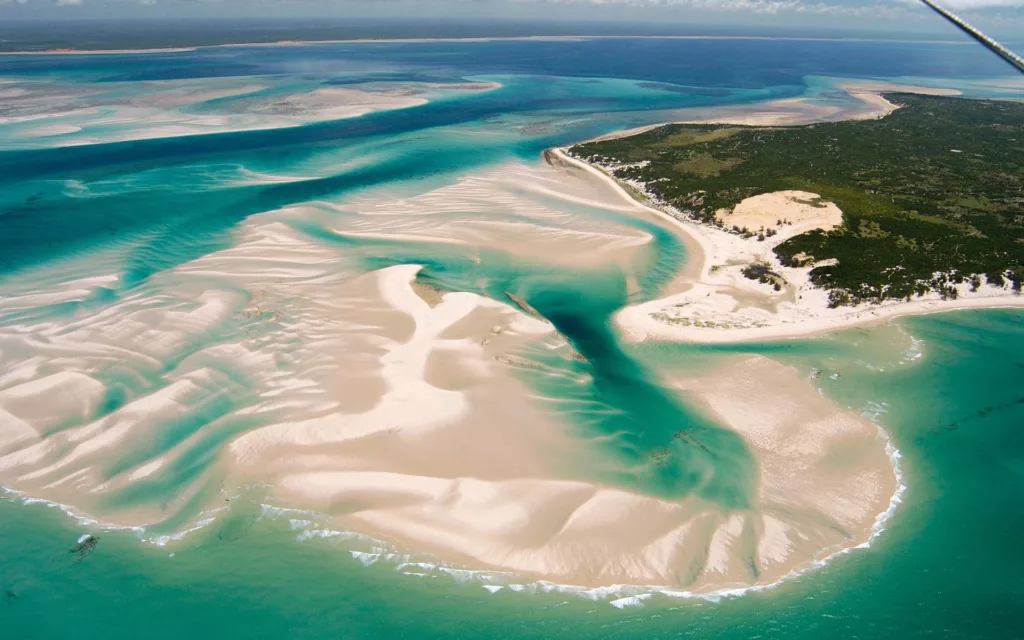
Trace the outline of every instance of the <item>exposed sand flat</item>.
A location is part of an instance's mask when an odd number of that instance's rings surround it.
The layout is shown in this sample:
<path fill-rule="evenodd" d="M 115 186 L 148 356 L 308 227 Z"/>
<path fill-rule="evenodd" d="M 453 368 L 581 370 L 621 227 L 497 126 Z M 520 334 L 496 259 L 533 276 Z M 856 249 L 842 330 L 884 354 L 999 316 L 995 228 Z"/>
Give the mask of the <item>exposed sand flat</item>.
<path fill-rule="evenodd" d="M 429 101 L 411 90 L 375 91 L 338 87 L 326 87 L 303 93 L 291 94 L 275 99 L 261 99 L 237 103 L 248 113 L 253 113 L 269 116 L 300 116 L 317 120 L 328 120 L 355 117 L 379 110 L 406 108 L 425 104 Z"/>
<path fill-rule="evenodd" d="M 112 304 L 69 316 L 40 316 L 0 326 L 0 418 L 14 417 L 0 424 L 0 483 L 120 525 L 148 525 L 175 516 L 195 500 L 208 507 L 239 487 L 257 484 L 288 505 L 317 510 L 337 529 L 365 534 L 403 549 L 473 569 L 496 569 L 539 579 L 586 586 L 657 585 L 700 592 L 770 583 L 829 554 L 864 541 L 894 487 L 891 468 L 873 426 L 826 403 L 794 372 L 769 361 L 738 359 L 706 377 L 671 381 L 723 425 L 741 434 L 757 461 L 749 505 L 731 510 L 691 494 L 668 499 L 601 480 L 632 468 L 549 409 L 554 404 L 524 383 L 521 374 L 573 376 L 530 360 L 530 349 L 572 357 L 572 350 L 552 326 L 509 303 L 466 292 L 423 291 L 419 265 L 402 264 L 366 273 L 357 245 L 338 246 L 303 234 L 288 222 L 327 216 L 338 235 L 428 239 L 495 251 L 549 265 L 598 266 L 601 261 L 626 261 L 650 241 L 648 235 L 614 221 L 612 213 L 641 212 L 614 182 L 587 180 L 593 170 L 567 162 L 537 169 L 514 166 L 403 200 L 361 199 L 339 206 L 295 208 L 253 217 L 238 230 L 234 245 L 156 275 Z M 0 296 L 0 314 L 88 297 L 98 287 L 117 287 L 117 276 L 79 279 L 80 269 L 42 271 L 36 288 Z M 168 499 L 137 499 L 113 508 L 110 498 L 126 487 Z M 600 205 L 610 218 L 573 213 L 580 204 Z M 517 247 L 549 237 L 550 256 Z M 194 476 L 183 475 L 198 459 L 214 461 Z M 59 394 L 63 401 L 40 410 L 48 394 Z M 490 225 L 477 224 L 482 212 L 500 218 Z M 677 439 L 672 447 L 697 446 Z"/>
<path fill-rule="evenodd" d="M 610 197 L 603 184 L 593 185 L 593 181 L 579 180 L 562 166 L 539 166 L 507 165 L 497 171 L 461 179 L 454 184 L 412 197 L 395 200 L 358 200 L 337 208 L 342 212 L 359 214 L 358 220 L 348 220 L 337 230 L 346 237 L 458 245 L 504 253 L 534 262 L 570 265 L 574 267 L 598 267 L 612 263 L 625 264 L 652 240 L 649 233 L 610 221 L 575 215 L 564 207 L 580 204 L 627 213 L 632 205 L 627 201 L 616 202 L 617 196 Z"/>
<path fill-rule="evenodd" d="M 279 429 L 304 443 L 340 438 L 329 425 L 339 420 L 351 426 L 348 436 L 373 433 L 426 416 L 436 421 L 492 421 L 494 411 L 505 416 L 488 435 L 463 434 L 460 443 L 484 448 L 503 441 L 498 424 L 546 424 L 541 415 L 528 409 L 526 388 L 502 386 L 517 368 L 530 364 L 511 353 L 521 345 L 542 338 L 553 349 L 568 349 L 548 324 L 519 311 L 512 305 L 467 293 L 430 290 L 429 303 L 414 290 L 418 267 L 411 265 L 366 274 L 337 247 L 310 239 L 292 228 L 289 221 L 305 212 L 291 209 L 258 217 L 241 229 L 235 245 L 161 274 L 111 304 L 63 317 L 46 314 L 48 306 L 77 302 L 120 286 L 117 273 L 80 278 L 81 272 L 104 273 L 106 261 L 48 266 L 0 292 L 0 318 L 21 317 L 0 327 L 0 482 L 117 524 L 136 525 L 163 520 L 181 504 L 144 505 L 114 513 L 99 507 L 104 495 L 135 483 L 167 483 L 177 460 L 201 447 L 212 431 L 239 429 L 238 424 L 287 424 Z M 339 233 L 361 233 L 371 222 L 383 237 L 400 237 L 410 216 L 425 223 L 408 234 L 425 240 L 431 223 L 448 232 L 438 240 L 502 249 L 500 236 L 511 231 L 526 238 L 551 238 L 550 255 L 533 252 L 535 260 L 549 262 L 592 254 L 627 257 L 650 238 L 625 226 L 589 220 L 552 206 L 549 201 L 600 203 L 605 186 L 577 182 L 550 167 L 537 169 L 514 165 L 483 178 L 396 204 L 362 202 L 345 212 L 329 209 Z M 476 225 L 497 201 L 504 204 L 507 219 Z M 417 451 L 432 451 L 434 445 L 420 441 Z M 232 445 L 244 452 L 249 435 Z M 491 459 L 489 469 L 512 465 Z"/>
<path fill-rule="evenodd" d="M 268 408 L 305 400 L 311 408 L 374 402 L 372 370 L 354 375 L 360 387 L 323 401 L 303 388 L 303 376 L 329 385 L 346 374 L 311 358 L 303 369 L 281 369 L 287 355 L 303 352 L 288 340 L 293 334 L 267 338 L 265 328 L 282 326 L 282 303 L 257 285 L 281 286 L 327 277 L 342 262 L 336 251 L 302 242 L 283 225 L 271 224 L 252 229 L 247 242 L 158 276 L 147 287 L 98 312 L 56 320 L 32 321 L 0 328 L 0 357 L 5 373 L 0 379 L 0 411 L 17 419 L 0 424 L 0 483 L 54 500 L 118 524 L 144 524 L 163 519 L 177 504 L 139 506 L 120 513 L 98 513 L 96 504 L 103 494 L 132 482 L 160 481 L 160 472 L 235 415 L 253 411 L 259 391 L 266 394 Z M 51 297 L 42 291 L 0 297 L 0 314 L 25 309 L 28 301 L 54 304 L 90 296 L 92 287 L 116 286 L 116 276 L 58 282 Z M 377 334 L 404 336 L 403 314 L 384 308 L 376 315 L 371 308 L 359 317 L 358 341 L 370 345 Z M 331 336 L 317 335 L 318 325 L 307 326 L 310 354 L 328 346 Z M 107 415 L 99 414 L 100 404 L 121 396 L 127 399 Z M 356 279 L 352 293 L 358 305 L 359 283 Z M 34 435 L 14 424 L 31 424 Z M 336 317 L 334 326 L 353 326 Z M 344 343 L 345 334 L 332 339 Z M 124 470 L 109 477 L 111 469 Z"/>
<path fill-rule="evenodd" d="M 61 48 L 37 51 L 10 51 L 0 52 L 0 55 L 25 56 L 37 56 L 42 55 L 46 56 L 65 55 L 120 55 L 143 54 L 166 53 L 179 53 L 195 51 L 197 47 L 187 47 L 183 48 L 160 48 L 126 49 L 98 49 L 94 50 L 88 49 Z"/>
<path fill-rule="evenodd" d="M 816 393 L 797 371 L 762 356 L 739 356 L 715 373 L 681 381 L 679 387 L 698 399 L 709 411 L 742 435 L 756 453 L 761 473 L 760 502 L 782 510 L 810 507 L 852 530 L 869 531 L 877 515 L 886 509 L 896 488 L 895 477 L 876 426 L 866 419 L 839 408 Z"/>
<path fill-rule="evenodd" d="M 41 435 L 50 429 L 79 420 L 87 419 L 96 409 L 101 400 L 104 389 L 103 385 L 87 375 L 71 371 L 63 371 L 0 390 L 0 407 L 32 426 Z M 46 402 L 40 402 L 40 398 L 47 398 Z"/>
<path fill-rule="evenodd" d="M 544 418 L 525 409 L 526 389 L 499 385 L 517 368 L 509 352 L 536 339 L 552 340 L 551 348 L 567 348 L 547 324 L 506 305 L 473 294 L 436 292 L 430 305 L 412 290 L 418 267 L 411 265 L 362 274 L 337 247 L 310 240 L 287 223 L 302 212 L 290 210 L 268 215 L 246 226 L 235 245 L 164 273 L 112 305 L 56 321 L 36 309 L 90 298 L 97 289 L 118 288 L 118 276 L 75 277 L 82 269 L 46 267 L 30 288 L 0 292 L 0 314 L 32 312 L 23 322 L 0 328 L 0 409 L 5 419 L 0 432 L 0 482 L 117 524 L 144 525 L 164 519 L 183 503 L 147 504 L 112 512 L 99 506 L 104 495 L 135 483 L 168 483 L 179 458 L 201 447 L 212 431 L 238 429 L 239 421 L 263 424 L 289 416 L 284 430 L 301 442 L 328 442 L 335 438 L 331 417 L 344 416 L 352 437 L 393 429 L 397 424 L 427 416 L 439 423 L 459 417 L 478 422 L 492 420 L 492 410 L 505 415 L 511 424 L 526 410 L 523 422 L 544 425 Z M 601 233 L 586 224 L 577 234 L 594 252 L 622 241 L 619 235 Z M 485 208 L 500 188 L 488 185 L 463 200 L 470 210 Z M 541 233 L 555 232 L 564 213 L 541 208 L 549 226 L 537 225 Z M 501 441 L 500 434 L 488 436 L 466 435 L 460 441 L 482 448 Z M 123 395 L 122 405 L 104 416 L 99 405 Z M 373 214 L 350 215 L 347 224 L 355 229 Z M 244 451 L 249 437 L 244 435 L 230 450 Z M 558 178 L 553 172 L 547 186 L 556 194 Z M 530 222 L 509 222 L 530 234 Z M 434 446 L 420 442 L 416 451 L 430 451 Z M 261 446 L 246 455 L 260 460 Z M 529 209 L 529 197 L 515 205 Z"/>
<path fill-rule="evenodd" d="M 708 343 L 726 343 L 810 336 L 907 315 L 916 315 L 970 308 L 1022 307 L 1024 299 L 1008 287 L 998 288 L 986 284 L 971 292 L 968 282 L 960 286 L 956 300 L 943 300 L 933 292 L 910 301 L 890 300 L 880 304 L 862 304 L 855 307 L 829 308 L 827 291 L 810 284 L 809 272 L 813 265 L 799 268 L 783 267 L 771 249 L 789 238 L 814 228 L 831 228 L 842 214 L 833 203 L 817 200 L 817 195 L 803 192 L 779 192 L 750 198 L 737 206 L 739 213 L 718 212 L 719 218 L 734 224 L 733 220 L 748 220 L 748 228 L 755 232 L 761 227 L 777 229 L 778 233 L 761 241 L 689 221 L 679 211 L 670 213 L 633 201 L 638 214 L 656 216 L 679 230 L 690 255 L 689 265 L 669 289 L 666 297 L 621 309 L 615 319 L 626 340 L 658 339 Z M 755 262 L 765 263 L 783 279 L 781 289 L 742 276 L 743 267 Z M 609 175 L 555 150 L 566 161 L 588 169 L 592 175 L 619 189 L 623 197 L 631 197 Z M 777 220 L 789 220 L 795 224 L 776 225 Z"/>
<path fill-rule="evenodd" d="M 234 86 L 221 86 L 189 81 L 153 81 L 142 83 L 137 87 L 128 86 L 134 89 L 141 89 L 143 92 L 127 96 L 123 104 L 140 108 L 172 108 L 188 106 L 210 101 L 256 93 L 271 88 L 268 84 L 239 83 Z"/>
<path fill-rule="evenodd" d="M 393 541 L 404 548 L 433 551 L 438 557 L 475 567 L 508 571 L 563 583 L 585 586 L 616 584 L 661 585 L 698 591 L 769 583 L 840 550 L 869 540 L 878 515 L 886 510 L 896 489 L 896 477 L 874 424 L 839 409 L 818 396 L 795 371 L 761 357 L 738 357 L 711 375 L 678 381 L 678 387 L 745 438 L 758 460 L 756 505 L 732 513 L 693 497 L 670 501 L 588 481 L 565 478 L 555 455 L 568 443 L 550 432 L 556 451 L 533 447 L 467 449 L 461 442 L 465 434 L 484 428 L 491 435 L 492 426 L 461 424 L 457 419 L 443 426 L 424 419 L 394 432 L 348 438 L 344 420 L 335 420 L 337 439 L 350 439 L 350 452 L 332 448 L 332 456 L 306 456 L 272 463 L 283 475 L 274 484 L 291 500 L 334 515 L 340 528 L 351 528 Z M 448 451 L 442 458 L 413 465 L 406 449 L 420 445 L 415 431 L 430 430 L 430 442 Z M 544 434 L 524 423 L 502 425 L 503 437 L 530 441 Z M 495 470 L 489 460 L 515 455 L 514 463 Z"/>

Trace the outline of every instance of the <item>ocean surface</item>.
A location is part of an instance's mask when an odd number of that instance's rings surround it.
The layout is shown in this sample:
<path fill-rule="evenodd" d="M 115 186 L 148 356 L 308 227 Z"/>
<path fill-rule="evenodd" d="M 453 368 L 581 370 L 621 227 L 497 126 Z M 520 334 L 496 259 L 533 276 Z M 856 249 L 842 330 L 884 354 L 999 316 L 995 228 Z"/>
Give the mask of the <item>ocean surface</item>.
<path fill-rule="evenodd" d="M 34 420 L 49 438 L 107 418 L 147 429 L 117 446 L 34 469 L 78 505 L 63 509 L 20 485 L 0 498 L 0 630 L 11 638 L 232 636 L 249 638 L 1020 637 L 1024 560 L 1017 543 L 1024 521 L 1024 315 L 1017 311 L 956 312 L 779 344 L 708 347 L 620 342 L 609 319 L 623 305 L 657 296 L 688 260 L 679 239 L 655 222 L 527 188 L 544 150 L 622 129 L 676 119 L 688 109 L 805 96 L 823 104 L 848 100 L 836 87 L 844 78 L 873 78 L 960 89 L 969 96 L 1022 98 L 1024 87 L 989 53 L 967 44 L 769 40 L 644 40 L 215 47 L 192 52 L 127 55 L 0 57 L 0 400 L 0 420 L 29 410 L 8 390 L 35 380 L 40 394 L 65 370 L 87 371 L 90 382 L 76 377 L 74 393 L 93 399 L 87 410 L 68 409 L 60 396 Z M 492 582 L 457 565 L 411 561 L 408 554 L 320 527 L 316 514 L 289 512 L 285 501 L 268 504 L 260 482 L 231 487 L 231 506 L 209 511 L 230 476 L 221 463 L 232 439 L 289 414 L 287 378 L 298 373 L 317 349 L 312 328 L 330 289 L 312 287 L 339 272 L 338 288 L 358 275 L 401 264 L 423 265 L 419 280 L 442 291 L 464 291 L 507 302 L 511 292 L 551 322 L 572 348 L 536 346 L 520 354 L 557 375 L 522 372 L 523 383 L 550 401 L 548 410 L 603 446 L 610 460 L 638 460 L 669 447 L 670 462 L 654 473 L 627 473 L 629 463 L 608 468 L 601 482 L 672 499 L 694 493 L 729 510 L 749 502 L 755 465 L 740 438 L 690 407 L 662 382 L 738 353 L 759 353 L 793 366 L 828 398 L 879 423 L 899 452 L 904 493 L 885 530 L 870 544 L 768 590 L 685 599 L 643 589 L 584 591 L 529 580 Z M 481 232 L 472 242 L 437 244 L 409 219 L 429 212 L 440 228 L 464 229 L 481 220 L 511 224 L 539 220 L 580 237 L 643 234 L 651 241 L 611 265 L 527 255 Z M 325 257 L 309 277 L 254 294 L 236 272 L 258 266 L 267 282 L 289 278 L 259 260 L 258 234 L 269 228 L 276 246 L 298 237 Z M 271 360 L 274 366 L 231 360 L 238 343 Z M 185 380 L 197 386 L 201 370 L 213 378 L 208 387 L 167 402 Z M 151 527 L 110 528 L 141 513 L 161 515 Z M 108 483 L 77 495 L 75 485 L 89 469 Z M 257 408 L 269 385 L 287 400 L 270 412 Z M 367 114 L 335 111 L 338 97 L 365 102 Z M 672 438 L 681 427 L 699 436 L 704 452 Z M 68 552 L 86 534 L 100 539 L 91 553 Z M 144 401 L 161 408 L 156 419 L 140 412 Z M 117 484 L 133 468 L 141 481 Z"/>

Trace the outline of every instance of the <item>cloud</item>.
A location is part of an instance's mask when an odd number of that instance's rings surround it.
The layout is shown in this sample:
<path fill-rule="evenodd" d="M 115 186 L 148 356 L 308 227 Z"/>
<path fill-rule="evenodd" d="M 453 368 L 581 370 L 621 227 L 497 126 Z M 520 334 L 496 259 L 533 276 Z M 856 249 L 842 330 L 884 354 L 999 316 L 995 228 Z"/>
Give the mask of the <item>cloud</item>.
<path fill-rule="evenodd" d="M 510 0 L 517 3 L 548 3 L 566 5 L 586 5 L 606 7 L 666 8 L 677 7 L 712 12 L 772 15 L 845 16 L 853 18 L 901 19 L 915 14 L 921 15 L 927 10 L 919 0 L 670 0 Z M 1024 8 L 1024 0 L 938 0 L 950 10 L 969 13 L 973 11 L 999 9 L 1009 9 L 1012 13 Z"/>
<path fill-rule="evenodd" d="M 906 5 L 902 3 L 880 2 L 868 4 L 856 4 L 798 0 L 514 0 L 521 3 L 549 3 L 569 5 L 624 6 L 659 8 L 668 8 L 675 7 L 717 12 L 766 14 L 770 15 L 783 14 L 839 15 L 853 16 L 906 15 Z M 1024 3 L 1024 0 L 993 0 L 997 1 L 1013 1 Z"/>
<path fill-rule="evenodd" d="M 855 19 L 900 21 L 906 19 L 919 20 L 928 11 L 919 0 L 0 0 L 0 5 L 28 4 L 37 7 L 75 7 L 88 3 L 89 10 L 107 13 L 117 6 L 149 7 L 158 3 L 167 10 L 180 14 L 189 6 L 243 5 L 255 15 L 278 15 L 282 6 L 289 5 L 300 6 L 306 13 L 315 12 L 318 7 L 333 14 L 346 7 L 379 7 L 402 5 L 410 7 L 413 15 L 430 6 L 434 13 L 448 11 L 460 15 L 460 6 L 473 5 L 495 9 L 518 6 L 524 9 L 532 5 L 558 5 L 564 8 L 564 12 L 587 13 L 587 6 L 619 13 L 633 9 L 660 10 L 660 15 L 671 15 L 673 10 L 726 14 L 744 15 L 847 17 Z M 997 16 L 1000 21 L 1019 21 L 1024 14 L 1024 0 L 939 0 L 948 9 L 970 16 L 978 11 Z M 538 8 L 530 12 L 543 13 Z"/>
<path fill-rule="evenodd" d="M 1024 0 L 944 0 L 939 3 L 951 10 L 965 10 L 989 8 L 997 7 L 1004 8 L 1024 8 Z"/>

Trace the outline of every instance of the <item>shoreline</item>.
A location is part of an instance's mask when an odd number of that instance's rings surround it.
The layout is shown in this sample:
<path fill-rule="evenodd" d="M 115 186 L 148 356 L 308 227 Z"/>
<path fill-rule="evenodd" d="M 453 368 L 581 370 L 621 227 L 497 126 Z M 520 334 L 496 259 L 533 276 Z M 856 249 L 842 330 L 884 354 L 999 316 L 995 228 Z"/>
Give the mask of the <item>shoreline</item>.
<path fill-rule="evenodd" d="M 454 43 L 521 42 L 568 42 L 592 40 L 651 40 L 770 41 L 813 42 L 844 42 L 914 44 L 965 45 L 973 46 L 973 43 L 956 40 L 930 39 L 926 40 L 875 38 L 843 38 L 784 36 L 724 35 L 583 35 L 559 35 L 429 38 L 372 38 L 313 40 L 287 40 L 267 42 L 248 42 L 192 45 L 176 47 L 134 49 L 78 49 L 74 48 L 41 50 L 0 51 L 0 56 L 121 55 L 171 53 L 184 53 L 207 49 L 251 47 L 271 47 L 310 46 L 340 44 L 409 44 Z"/>
<path fill-rule="evenodd" d="M 649 339 L 708 344 L 728 344 L 814 337 L 844 329 L 881 323 L 895 318 L 971 309 L 1024 308 L 1024 297 L 1009 290 L 984 285 L 973 293 L 961 284 L 956 300 L 942 300 L 933 292 L 910 301 L 896 300 L 846 307 L 828 308 L 826 291 L 808 283 L 809 268 L 787 268 L 778 263 L 771 250 L 785 240 L 810 230 L 806 227 L 792 227 L 763 242 L 744 238 L 720 229 L 685 219 L 681 212 L 670 212 L 639 200 L 616 179 L 598 167 L 569 155 L 564 147 L 549 150 L 560 160 L 584 170 L 614 189 L 637 208 L 674 228 L 692 258 L 668 288 L 666 296 L 618 310 L 613 321 L 627 342 L 642 342 Z M 795 287 L 788 287 L 780 295 L 772 293 L 770 287 L 727 273 L 743 260 L 765 259 Z M 715 316 L 726 316 L 740 309 L 751 310 L 723 325 Z M 673 316 L 672 311 L 686 308 L 695 309 L 693 316 Z M 649 198 L 638 186 L 630 184 L 630 188 Z M 790 308 L 780 310 L 780 304 L 789 302 Z"/>

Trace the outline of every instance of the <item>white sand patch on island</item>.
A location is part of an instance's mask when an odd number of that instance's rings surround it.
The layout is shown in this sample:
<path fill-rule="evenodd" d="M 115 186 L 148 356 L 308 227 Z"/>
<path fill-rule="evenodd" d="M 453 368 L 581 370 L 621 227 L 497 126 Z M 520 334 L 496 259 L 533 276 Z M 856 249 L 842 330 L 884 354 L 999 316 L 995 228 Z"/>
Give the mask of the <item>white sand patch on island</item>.
<path fill-rule="evenodd" d="M 823 201 L 817 194 L 801 191 L 788 190 L 771 193 L 766 193 L 747 198 L 731 209 L 720 209 L 716 214 L 717 219 L 728 228 L 748 229 L 752 232 L 768 230 L 779 230 L 785 227 L 792 227 L 787 237 L 814 229 L 828 230 L 840 226 L 842 222 L 842 212 L 834 203 Z"/>

